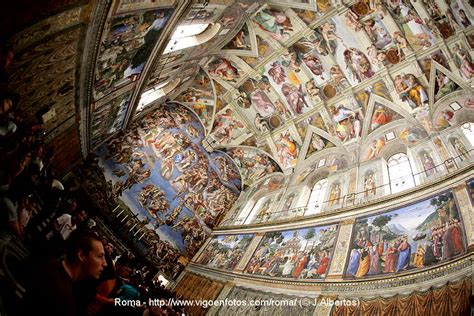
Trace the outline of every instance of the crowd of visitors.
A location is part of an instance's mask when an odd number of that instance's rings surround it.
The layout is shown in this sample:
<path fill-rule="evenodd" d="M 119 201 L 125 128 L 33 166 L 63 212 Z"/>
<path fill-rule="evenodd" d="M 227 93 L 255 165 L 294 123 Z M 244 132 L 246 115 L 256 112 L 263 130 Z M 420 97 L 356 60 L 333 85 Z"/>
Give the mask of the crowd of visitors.
<path fill-rule="evenodd" d="M 181 315 L 183 311 L 173 306 L 150 306 L 149 301 L 176 297 L 151 272 L 153 267 L 148 266 L 129 253 L 118 253 L 115 245 L 101 236 L 87 202 L 78 198 L 78 185 L 73 181 L 60 179 L 54 169 L 55 150 L 45 143 L 43 126 L 39 121 L 26 116 L 20 109 L 21 101 L 19 95 L 11 91 L 8 86 L 9 72 L 15 56 L 13 50 L 7 47 L 0 47 L 0 153 L 3 158 L 3 165 L 0 169 L 0 251 L 13 244 L 22 245 L 30 255 L 15 269 L 18 283 L 26 292 L 13 294 L 0 276 L 0 315 L 7 315 L 121 315 Z M 1 264 L 0 272 L 8 268 Z M 136 304 L 122 304 L 132 301 Z"/>

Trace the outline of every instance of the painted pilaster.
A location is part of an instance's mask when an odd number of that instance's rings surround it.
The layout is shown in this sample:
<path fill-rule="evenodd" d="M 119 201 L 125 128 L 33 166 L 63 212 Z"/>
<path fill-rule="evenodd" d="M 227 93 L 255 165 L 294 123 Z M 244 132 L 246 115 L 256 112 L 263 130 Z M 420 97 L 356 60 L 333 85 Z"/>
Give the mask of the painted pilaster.
<path fill-rule="evenodd" d="M 448 64 L 450 68 L 453 73 L 457 73 L 456 70 L 460 71 L 456 64 L 454 60 L 453 56 L 446 45 L 444 44 L 440 44 L 440 46 L 442 53 L 446 56 Z"/>
<path fill-rule="evenodd" d="M 194 256 L 191 261 L 192 262 L 197 262 L 202 253 L 207 246 L 210 242 L 212 240 L 212 236 L 211 236 L 207 238 L 207 239 L 198 251 Z"/>
<path fill-rule="evenodd" d="M 346 204 L 349 205 L 353 205 L 355 201 L 355 195 L 357 187 L 357 179 L 358 169 L 357 167 L 350 169 L 349 176 L 349 185 L 347 193 L 347 197 Z"/>
<path fill-rule="evenodd" d="M 432 142 L 436 145 L 437 151 L 444 162 L 445 166 L 449 172 L 453 172 L 457 169 L 456 165 L 453 160 L 450 159 L 450 155 L 440 137 L 435 137 Z"/>
<path fill-rule="evenodd" d="M 467 239 L 470 247 L 474 246 L 474 236 L 473 231 L 474 227 L 472 219 L 473 219 L 473 206 L 468 194 L 468 189 L 466 183 L 464 183 L 452 188 L 457 201 L 462 217 Z"/>
<path fill-rule="evenodd" d="M 393 81 L 389 74 L 387 74 L 382 76 L 382 79 L 388 90 L 393 101 L 394 100 L 399 100 L 401 101 L 398 93 L 396 92 Z"/>
<path fill-rule="evenodd" d="M 347 260 L 351 239 L 351 237 L 355 221 L 353 218 L 349 220 L 343 221 L 340 224 L 339 232 L 334 251 L 330 266 L 329 271 L 326 277 L 327 280 L 342 280 L 344 269 L 345 263 Z"/>

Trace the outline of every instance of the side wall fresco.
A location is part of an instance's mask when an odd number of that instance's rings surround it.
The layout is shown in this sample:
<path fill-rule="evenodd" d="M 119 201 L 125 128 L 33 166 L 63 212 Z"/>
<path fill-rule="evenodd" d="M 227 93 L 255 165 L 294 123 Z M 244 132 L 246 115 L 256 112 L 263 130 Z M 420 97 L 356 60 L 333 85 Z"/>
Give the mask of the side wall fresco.
<path fill-rule="evenodd" d="M 452 189 L 445 190 L 429 197 L 420 198 L 414 202 L 395 207 L 390 210 L 376 213 L 368 216 L 360 215 L 354 220 L 346 220 L 330 225 L 314 225 L 305 228 L 258 233 L 257 241 L 245 242 L 245 253 L 254 253 L 238 263 L 245 269 L 234 269 L 234 273 L 246 275 L 259 279 L 292 279 L 296 281 L 313 280 L 338 280 L 373 279 L 383 275 L 402 276 L 409 272 L 435 267 L 464 256 L 472 242 L 472 226 L 471 221 L 472 201 L 469 197 L 472 193 L 473 180 L 462 181 L 452 185 Z M 235 244 L 242 244 L 243 236 L 252 236 L 250 233 L 245 235 L 215 235 L 214 240 L 236 239 Z M 201 264 L 202 255 L 195 263 Z"/>
<path fill-rule="evenodd" d="M 466 244 L 462 221 L 452 190 L 413 204 L 387 212 L 372 216 L 357 219 L 351 242 L 351 253 L 345 271 L 346 278 L 361 278 L 396 273 L 432 266 L 451 259 L 466 252 Z"/>

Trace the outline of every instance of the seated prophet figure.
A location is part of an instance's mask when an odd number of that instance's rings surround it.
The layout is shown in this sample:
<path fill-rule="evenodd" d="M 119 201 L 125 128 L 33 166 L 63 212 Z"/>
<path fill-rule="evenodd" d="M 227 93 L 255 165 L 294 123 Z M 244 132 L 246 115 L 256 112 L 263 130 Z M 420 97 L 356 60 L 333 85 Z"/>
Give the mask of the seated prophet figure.
<path fill-rule="evenodd" d="M 428 96 L 426 91 L 415 76 L 412 74 L 404 74 L 395 76 L 395 86 L 398 93 L 400 97 L 403 101 L 407 101 L 412 108 L 420 107 L 424 104 L 428 102 Z"/>
<path fill-rule="evenodd" d="M 335 106 L 331 105 L 329 108 L 330 112 L 332 115 L 333 119 L 336 123 L 335 131 L 337 136 L 339 140 L 343 141 L 347 141 L 353 138 L 359 138 L 361 133 L 361 124 L 358 113 L 347 108 L 342 105 Z"/>

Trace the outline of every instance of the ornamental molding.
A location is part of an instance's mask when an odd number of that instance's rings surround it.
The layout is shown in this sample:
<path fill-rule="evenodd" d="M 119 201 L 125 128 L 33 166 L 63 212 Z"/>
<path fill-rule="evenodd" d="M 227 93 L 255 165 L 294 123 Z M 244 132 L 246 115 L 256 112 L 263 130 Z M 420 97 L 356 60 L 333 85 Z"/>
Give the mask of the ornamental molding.
<path fill-rule="evenodd" d="M 202 266 L 192 263 L 186 268 L 187 271 L 219 282 L 234 282 L 235 286 L 248 288 L 256 290 L 279 294 L 287 294 L 298 296 L 307 296 L 316 297 L 320 295 L 335 295 L 341 298 L 345 297 L 349 298 L 363 298 L 368 299 L 376 297 L 390 297 L 396 295 L 407 295 L 415 291 L 423 292 L 428 290 L 433 287 L 438 288 L 443 286 L 449 282 L 454 282 L 470 276 L 472 276 L 472 267 L 474 259 L 474 254 L 470 253 L 455 260 L 436 267 L 415 272 L 408 273 L 387 277 L 368 280 L 352 281 L 342 280 L 344 281 L 298 280 L 285 280 L 278 278 L 274 278 L 256 277 L 249 274 L 230 272 Z"/>

